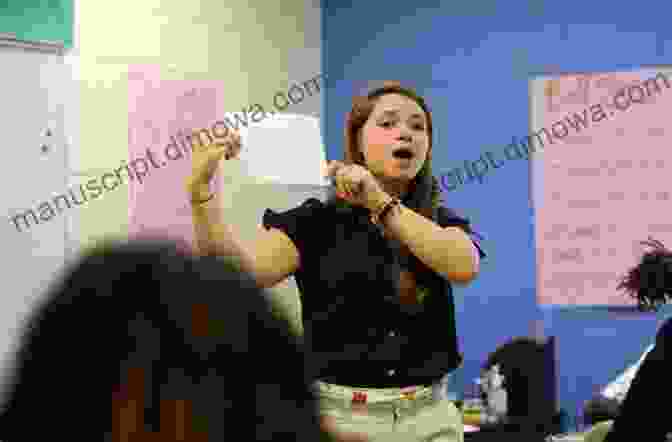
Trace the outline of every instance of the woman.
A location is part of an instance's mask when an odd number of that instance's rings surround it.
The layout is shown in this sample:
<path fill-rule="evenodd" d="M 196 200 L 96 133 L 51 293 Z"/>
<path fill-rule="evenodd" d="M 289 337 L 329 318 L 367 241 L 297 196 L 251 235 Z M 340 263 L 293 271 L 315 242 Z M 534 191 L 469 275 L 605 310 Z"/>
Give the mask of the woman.
<path fill-rule="evenodd" d="M 662 324 L 657 333 L 654 348 L 647 354 L 632 381 L 629 389 L 621 406 L 620 411 L 604 441 L 609 442 L 630 441 L 640 439 L 650 442 L 662 442 L 666 440 L 666 435 L 672 432 L 672 426 L 669 420 L 669 407 L 665 404 L 672 396 L 672 384 L 669 380 L 672 369 L 672 351 L 668 348 L 672 343 L 672 319 L 668 319 Z M 640 263 L 628 272 L 619 287 L 626 290 L 629 295 L 636 299 L 640 307 L 644 309 L 657 310 L 660 305 L 669 301 L 672 294 L 672 253 L 660 241 L 650 240 L 643 243 L 653 249 L 645 253 Z M 604 432 L 604 424 L 600 428 Z"/>
<path fill-rule="evenodd" d="M 205 442 L 231 440 L 324 442 L 332 439 L 320 429 L 318 406 L 305 365 L 304 353 L 290 333 L 289 324 L 273 316 L 265 298 L 254 282 L 221 258 L 211 257 L 194 258 L 169 242 L 142 242 L 101 246 L 84 256 L 52 290 L 30 317 L 18 348 L 16 365 L 0 415 L 0 438 L 3 442 L 53 440 L 132 442 Z M 278 355 L 271 371 L 258 362 L 268 357 L 267 345 Z"/>
<path fill-rule="evenodd" d="M 326 204 L 311 198 L 298 207 L 279 214 L 267 209 L 255 244 L 240 245 L 225 224 L 216 219 L 217 207 L 208 186 L 221 157 L 233 158 L 241 148 L 239 135 L 233 133 L 229 140 L 193 152 L 193 174 L 186 183 L 191 198 L 197 243 L 202 253 L 232 253 L 240 256 L 240 264 L 265 288 L 294 274 L 302 297 L 305 341 L 310 346 L 325 424 L 390 440 L 393 433 L 418 440 L 463 441 L 462 421 L 453 403 L 432 398 L 432 386 L 461 364 L 457 340 L 451 282 L 467 283 L 476 277 L 480 257 L 485 256 L 473 239 L 469 222 L 440 204 L 440 189 L 431 173 L 432 119 L 425 101 L 411 90 L 389 84 L 354 102 L 347 120 L 344 162 L 332 161 L 327 172 L 333 178 L 337 192 Z"/>

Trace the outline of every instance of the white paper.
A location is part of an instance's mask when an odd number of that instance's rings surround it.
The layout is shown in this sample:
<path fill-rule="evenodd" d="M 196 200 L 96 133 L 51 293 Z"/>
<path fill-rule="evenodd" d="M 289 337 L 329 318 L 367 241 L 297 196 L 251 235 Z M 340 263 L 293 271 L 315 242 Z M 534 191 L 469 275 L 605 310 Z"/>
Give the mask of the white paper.
<path fill-rule="evenodd" d="M 295 184 L 324 185 L 329 184 L 323 174 L 323 170 L 326 163 L 326 156 L 321 134 L 319 119 L 311 116 L 294 114 L 279 114 L 249 126 L 246 130 L 241 132 L 243 146 L 239 157 L 247 174 L 261 182 L 270 182 L 280 184 Z"/>

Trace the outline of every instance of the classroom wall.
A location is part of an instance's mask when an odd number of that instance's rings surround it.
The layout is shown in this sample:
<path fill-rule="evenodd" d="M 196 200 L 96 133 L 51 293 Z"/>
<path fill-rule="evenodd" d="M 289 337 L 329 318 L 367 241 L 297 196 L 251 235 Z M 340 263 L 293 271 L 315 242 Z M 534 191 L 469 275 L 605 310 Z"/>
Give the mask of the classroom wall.
<path fill-rule="evenodd" d="M 286 90 L 288 82 L 304 80 L 318 74 L 320 56 L 319 3 L 312 0 L 297 0 L 282 2 L 282 6 L 265 2 L 221 2 L 214 0 L 202 0 L 188 3 L 153 0 L 134 2 L 127 0 L 126 4 L 109 5 L 95 2 L 76 2 L 76 46 L 80 92 L 79 127 L 79 139 L 74 139 L 70 156 L 72 173 L 92 174 L 115 167 L 128 158 L 126 73 L 130 64 L 152 64 L 162 66 L 168 78 L 220 80 L 231 85 L 227 99 L 233 111 L 256 101 L 266 102 L 276 91 Z M 118 192 L 86 207 L 79 224 L 81 240 L 86 243 L 106 235 L 126 234 L 127 230 L 127 194 Z M 292 111 L 319 115 L 319 104 L 313 100 L 301 103 Z"/>
<path fill-rule="evenodd" d="M 672 52 L 669 39 L 672 33 L 664 18 L 671 7 L 663 1 L 648 2 L 646 9 L 614 8 L 610 1 L 585 2 L 574 0 L 555 2 L 537 0 L 449 2 L 420 0 L 412 4 L 397 2 L 391 7 L 341 0 L 323 1 L 323 70 L 328 77 L 323 120 L 328 159 L 341 159 L 344 113 L 351 108 L 351 96 L 385 80 L 399 80 L 418 89 L 429 100 L 435 123 L 434 170 L 437 175 L 478 157 L 483 150 L 507 145 L 513 136 L 529 134 L 529 82 L 533 75 L 563 71 L 610 71 L 666 62 Z M 595 386 L 607 383 L 629 364 L 635 362 L 652 338 L 664 311 L 658 315 L 622 314 L 596 309 L 543 309 L 536 304 L 534 217 L 531 201 L 529 163 L 514 161 L 487 176 L 483 183 L 466 184 L 444 194 L 447 204 L 471 219 L 475 227 L 487 238 L 483 244 L 490 256 L 482 263 L 480 278 L 469 286 L 456 291 L 458 331 L 465 356 L 465 381 L 476 378 L 479 366 L 496 347 L 510 337 L 524 335 L 556 335 L 557 341 L 558 386 L 560 405 L 574 415 L 579 404 L 591 396 Z"/>
<path fill-rule="evenodd" d="M 75 41 L 73 50 L 65 57 L 73 71 L 72 98 L 68 108 L 70 187 L 97 177 L 128 161 L 128 70 L 131 65 L 159 65 L 164 79 L 217 80 L 226 83 L 226 109 L 235 112 L 254 103 L 268 103 L 277 91 L 286 91 L 292 83 L 305 81 L 320 74 L 320 0 L 289 0 L 281 2 L 200 0 L 185 2 L 154 0 L 123 0 L 113 3 L 87 1 L 75 2 Z M 128 190 L 122 187 L 69 213 L 69 244 L 71 256 L 104 238 L 124 236 L 129 233 Z M 286 284 L 274 290 L 297 326 L 299 307 L 295 288 Z M 320 96 L 294 105 L 289 112 L 320 116 Z M 240 213 L 250 212 L 241 207 Z"/>

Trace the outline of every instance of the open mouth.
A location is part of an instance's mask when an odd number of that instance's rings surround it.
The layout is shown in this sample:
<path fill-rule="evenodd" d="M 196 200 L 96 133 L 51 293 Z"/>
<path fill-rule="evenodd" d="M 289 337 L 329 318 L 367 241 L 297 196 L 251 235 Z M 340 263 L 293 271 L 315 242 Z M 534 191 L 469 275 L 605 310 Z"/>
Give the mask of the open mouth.
<path fill-rule="evenodd" d="M 394 157 L 400 159 L 411 159 L 415 156 L 412 150 L 407 148 L 399 148 L 394 151 L 393 154 Z"/>

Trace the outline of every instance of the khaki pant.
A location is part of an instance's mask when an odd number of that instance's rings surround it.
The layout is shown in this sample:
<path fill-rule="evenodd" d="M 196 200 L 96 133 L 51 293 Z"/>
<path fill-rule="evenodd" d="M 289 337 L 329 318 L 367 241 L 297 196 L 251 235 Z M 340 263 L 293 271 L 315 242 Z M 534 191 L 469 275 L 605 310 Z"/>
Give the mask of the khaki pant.
<path fill-rule="evenodd" d="M 584 442 L 603 442 L 607 435 L 611 429 L 613 423 L 612 419 L 607 421 L 599 422 L 592 427 L 591 430 L 586 433 L 583 439 Z M 645 431 L 645 429 L 642 430 Z"/>
<path fill-rule="evenodd" d="M 320 402 L 321 414 L 332 420 L 336 427 L 343 432 L 365 433 L 375 442 L 420 442 L 464 442 L 462 416 L 452 401 L 435 397 L 432 387 L 389 388 L 383 389 L 352 388 L 319 382 L 316 386 Z"/>

